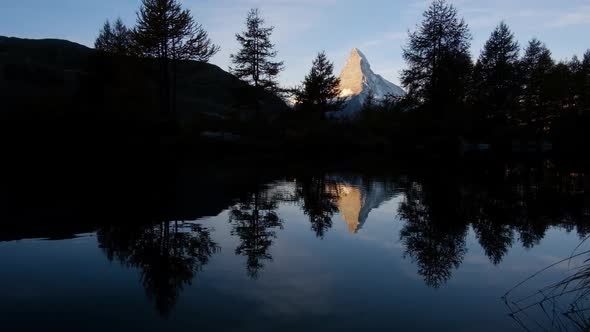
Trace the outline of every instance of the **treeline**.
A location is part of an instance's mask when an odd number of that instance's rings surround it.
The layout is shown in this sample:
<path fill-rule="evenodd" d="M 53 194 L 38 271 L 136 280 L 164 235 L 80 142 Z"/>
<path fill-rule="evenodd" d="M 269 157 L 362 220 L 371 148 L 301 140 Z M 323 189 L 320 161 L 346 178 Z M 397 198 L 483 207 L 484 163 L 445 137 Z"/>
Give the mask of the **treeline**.
<path fill-rule="evenodd" d="M 277 53 L 271 39 L 273 27 L 268 27 L 257 8 L 248 12 L 245 31 L 235 35 L 241 49 L 231 56 L 231 73 L 251 86 L 240 99 L 246 108 L 260 109 L 263 93 L 290 94 L 295 103 L 294 110 L 265 123 L 265 133 L 275 141 L 304 140 L 333 141 L 347 136 L 373 144 L 393 145 L 402 138 L 409 138 L 409 149 L 425 145 L 453 145 L 459 142 L 486 143 L 501 147 L 534 145 L 540 150 L 540 145 L 555 143 L 563 149 L 587 140 L 586 129 L 590 124 L 590 49 L 580 58 L 574 56 L 571 60 L 556 62 L 546 45 L 535 37 L 522 47 L 506 23 L 501 21 L 491 34 L 478 58 L 474 61 L 471 52 L 472 36 L 468 25 L 454 6 L 443 0 L 434 0 L 424 13 L 422 22 L 410 34 L 402 53 L 407 65 L 400 79 L 408 94 L 401 98 L 376 99 L 370 92 L 360 115 L 353 121 L 344 124 L 326 120 L 329 114 L 341 110 L 346 102 L 340 98 L 339 81 L 333 72 L 333 65 L 323 51 L 318 54 L 309 73 L 299 87 L 288 89 L 279 86 L 277 77 L 284 68 L 284 62 L 275 60 Z M 176 62 L 183 60 L 207 61 L 220 50 L 209 38 L 204 28 L 175 0 L 142 0 L 135 27 L 129 29 L 119 20 L 105 24 L 96 42 L 96 48 L 114 54 L 158 59 L 160 66 L 159 78 L 162 110 L 174 116 L 176 97 Z M 261 118 L 256 110 L 256 121 Z M 253 123 L 240 123 L 247 127 Z"/>
<path fill-rule="evenodd" d="M 165 113 L 175 117 L 177 64 L 181 61 L 188 60 L 208 62 L 221 48 L 214 44 L 201 24 L 197 23 L 188 9 L 183 9 L 177 0 L 142 0 L 135 27 L 129 29 L 119 18 L 113 23 L 106 21 L 95 42 L 96 49 L 113 55 L 157 59 L 160 65 L 159 83 L 161 91 L 162 109 Z M 245 21 L 246 28 L 244 32 L 235 35 L 241 47 L 237 53 L 231 55 L 232 65 L 230 72 L 251 86 L 246 92 L 242 92 L 242 104 L 258 110 L 265 93 L 280 93 L 277 77 L 284 68 L 284 62 L 274 60 L 277 54 L 270 40 L 274 27 L 267 27 L 258 9 L 251 9 Z"/>
<path fill-rule="evenodd" d="M 444 0 L 435 0 L 424 14 L 424 20 L 410 36 L 403 55 L 409 67 L 402 72 L 402 82 L 409 92 L 407 97 L 419 109 L 428 113 L 431 118 L 448 129 L 460 130 L 461 121 L 479 131 L 483 130 L 488 132 L 509 127 L 518 128 L 537 135 L 550 134 L 562 118 L 590 112 L 590 49 L 581 60 L 574 56 L 570 61 L 556 63 L 552 58 L 550 50 L 535 37 L 522 50 L 506 23 L 501 22 L 491 34 L 476 62 L 472 62 L 470 51 L 471 34 L 465 21 L 460 18 L 456 9 Z"/>
<path fill-rule="evenodd" d="M 586 130 L 590 124 L 590 49 L 581 59 L 576 56 L 567 61 L 556 62 L 545 44 L 533 37 L 523 48 L 517 41 L 516 37 L 505 22 L 500 22 L 491 34 L 475 63 L 470 52 L 472 35 L 466 22 L 460 17 L 456 8 L 444 0 L 435 0 L 424 13 L 423 21 L 411 33 L 402 53 L 408 67 L 403 70 L 401 80 L 408 94 L 401 100 L 387 100 L 380 102 L 368 97 L 361 119 L 370 128 L 377 128 L 385 132 L 384 121 L 395 124 L 400 131 L 409 128 L 422 137 L 464 138 L 472 142 L 489 143 L 506 148 L 542 150 L 541 145 L 557 145 L 562 150 L 587 141 Z"/>
<path fill-rule="evenodd" d="M 107 19 L 95 43 L 96 49 L 120 56 L 132 56 L 156 59 L 159 65 L 158 80 L 159 84 L 161 109 L 164 113 L 172 113 L 175 118 L 176 104 L 177 65 L 179 61 L 192 60 L 206 62 L 219 51 L 219 47 L 213 44 L 204 28 L 194 20 L 190 10 L 182 8 L 176 0 L 143 0 L 137 16 L 136 26 L 130 29 L 125 26 L 121 19 L 117 19 L 112 25 Z"/>

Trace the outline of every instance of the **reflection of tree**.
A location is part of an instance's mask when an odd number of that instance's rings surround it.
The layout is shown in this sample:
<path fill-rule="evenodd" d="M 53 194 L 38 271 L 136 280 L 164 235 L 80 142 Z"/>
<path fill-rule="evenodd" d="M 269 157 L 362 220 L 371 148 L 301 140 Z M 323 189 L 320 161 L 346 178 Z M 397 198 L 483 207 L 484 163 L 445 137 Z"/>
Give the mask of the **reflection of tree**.
<path fill-rule="evenodd" d="M 429 203 L 429 199 L 422 186 L 413 184 L 406 193 L 406 200 L 399 205 L 399 216 L 407 222 L 400 233 L 400 237 L 405 246 L 407 255 L 417 262 L 420 275 L 424 278 L 427 285 L 437 288 L 449 280 L 452 274 L 451 270 L 459 267 L 466 252 L 465 244 L 466 224 L 454 224 L 453 220 L 444 218 L 453 216 L 445 213 L 450 210 L 439 210 L 443 205 Z"/>
<path fill-rule="evenodd" d="M 207 264 L 211 255 L 219 250 L 218 244 L 212 241 L 209 230 L 201 225 L 175 222 L 162 222 L 155 225 L 138 227 L 128 226 L 122 226 L 104 227 L 98 231 L 98 241 L 110 260 L 116 260 L 127 266 L 139 269 L 143 285 L 149 298 L 154 301 L 157 309 L 161 315 L 167 316 L 175 304 L 180 293 L 185 285 L 190 285 L 196 273 L 201 271 L 202 267 Z"/>
<path fill-rule="evenodd" d="M 329 188 L 323 176 L 321 177 L 309 177 L 303 178 L 298 182 L 297 191 L 297 196 L 301 202 L 302 209 L 309 218 L 312 229 L 319 238 L 324 238 L 325 234 L 332 226 L 332 218 L 337 209 L 335 202 L 338 196 L 334 194 L 335 189 Z"/>
<path fill-rule="evenodd" d="M 539 222 L 532 222 L 527 220 L 520 224 L 516 226 L 517 231 L 518 231 L 520 236 L 520 240 L 522 244 L 525 248 L 530 249 L 539 244 L 544 237 L 548 224 Z"/>
<path fill-rule="evenodd" d="M 472 224 L 473 229 L 478 240 L 486 255 L 494 265 L 500 264 L 502 260 L 512 246 L 514 239 L 514 228 L 506 222 L 514 218 L 514 210 L 512 206 L 506 204 L 506 201 L 497 197 L 493 190 L 473 189 L 469 189 L 470 205 L 468 217 Z"/>
<path fill-rule="evenodd" d="M 484 219 L 474 222 L 473 227 L 480 244 L 491 261 L 494 265 L 498 265 L 507 253 L 513 242 L 513 229 L 508 225 L 503 224 Z"/>
<path fill-rule="evenodd" d="M 278 208 L 277 200 L 269 196 L 268 193 L 257 190 L 238 203 L 230 212 L 230 222 L 233 226 L 232 235 L 237 235 L 240 239 L 240 244 L 236 249 L 236 254 L 246 256 L 247 258 L 247 268 L 248 274 L 251 278 L 255 279 L 259 277 L 259 271 L 264 268 L 263 260 L 272 260 L 272 255 L 268 252 L 276 235 L 273 229 L 282 227 L 282 221 L 275 210 Z"/>
<path fill-rule="evenodd" d="M 503 165 L 496 168 L 474 169 L 475 174 L 461 175 L 426 176 L 417 181 L 403 180 L 401 186 L 406 187 L 405 201 L 400 204 L 399 215 L 406 223 L 401 232 L 401 238 L 406 247 L 406 254 L 417 262 L 421 274 L 429 285 L 437 287 L 450 278 L 452 269 L 459 266 L 465 253 L 465 237 L 470 224 L 484 252 L 493 264 L 499 264 L 512 246 L 516 235 L 524 248 L 531 248 L 540 243 L 550 226 L 558 226 L 568 230 L 576 229 L 580 235 L 588 234 L 588 202 L 587 195 L 588 181 L 579 173 L 559 172 L 549 164 L 539 168 Z"/>

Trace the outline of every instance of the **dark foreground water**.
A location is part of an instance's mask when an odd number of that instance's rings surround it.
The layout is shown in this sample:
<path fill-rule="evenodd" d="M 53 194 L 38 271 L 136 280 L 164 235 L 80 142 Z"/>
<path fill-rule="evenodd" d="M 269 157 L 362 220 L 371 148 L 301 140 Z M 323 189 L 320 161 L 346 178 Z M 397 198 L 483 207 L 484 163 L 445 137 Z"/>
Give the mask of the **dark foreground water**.
<path fill-rule="evenodd" d="M 588 327 L 583 284 L 551 286 L 584 270 L 586 244 L 579 245 L 590 230 L 589 179 L 581 172 L 556 168 L 551 162 L 542 162 L 532 167 L 519 164 L 504 164 L 476 171 L 394 171 L 364 172 L 352 171 L 270 171 L 252 167 L 245 171 L 187 167 L 175 176 L 174 194 L 164 208 L 152 209 L 161 196 L 133 206 L 134 211 L 100 213 L 111 203 L 107 191 L 103 203 L 94 195 L 94 205 L 80 207 L 75 193 L 60 201 L 58 213 L 52 203 L 32 214 L 11 212 L 0 235 L 0 331 L 398 331 L 482 331 L 583 330 Z M 519 286 L 521 281 L 573 254 L 583 254 L 546 270 Z"/>

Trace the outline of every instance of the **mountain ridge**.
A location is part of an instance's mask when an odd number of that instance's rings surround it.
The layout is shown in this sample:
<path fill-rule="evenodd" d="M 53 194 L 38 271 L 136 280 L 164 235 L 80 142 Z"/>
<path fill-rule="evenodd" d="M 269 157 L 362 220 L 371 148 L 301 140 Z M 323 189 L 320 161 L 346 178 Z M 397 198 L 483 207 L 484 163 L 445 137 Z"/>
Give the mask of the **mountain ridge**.
<path fill-rule="evenodd" d="M 95 79 L 109 70 L 115 72 L 130 65 L 142 71 L 143 76 L 141 80 L 128 73 L 124 78 L 128 81 L 118 89 L 124 92 L 130 86 L 134 86 L 143 99 L 152 99 L 157 93 L 155 78 L 150 73 L 154 71 L 157 65 L 155 60 L 127 57 L 123 58 L 111 57 L 94 49 L 68 40 L 48 38 L 42 39 L 27 39 L 0 35 L 0 86 L 4 97 L 16 100 L 35 100 L 41 96 L 58 97 L 70 102 L 75 97 L 87 92 L 89 79 L 98 85 L 92 87 L 97 93 L 110 86 L 101 85 L 106 83 Z M 252 114 L 254 107 L 242 101 L 248 85 L 217 65 L 196 61 L 181 61 L 178 65 L 177 79 L 178 83 L 177 102 L 178 114 L 182 121 L 189 123 L 204 116 L 216 119 L 230 117 L 236 114 L 243 114 L 245 109 Z M 272 114 L 288 110 L 288 106 L 278 97 L 271 94 L 265 94 L 261 108 L 262 113 Z"/>

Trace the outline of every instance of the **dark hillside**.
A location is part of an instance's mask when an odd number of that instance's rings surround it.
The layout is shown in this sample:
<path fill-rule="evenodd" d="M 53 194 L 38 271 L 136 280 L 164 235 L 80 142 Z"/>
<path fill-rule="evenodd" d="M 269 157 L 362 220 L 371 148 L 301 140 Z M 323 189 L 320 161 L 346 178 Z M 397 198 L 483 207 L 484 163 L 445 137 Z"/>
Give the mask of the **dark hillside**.
<path fill-rule="evenodd" d="M 108 71 L 132 65 L 145 72 L 142 81 L 127 76 L 128 83 L 144 88 L 145 97 L 153 97 L 153 82 L 145 82 L 145 79 L 150 80 L 148 73 L 156 70 L 156 66 L 149 61 L 134 59 L 110 59 L 105 55 L 84 46 L 67 41 L 51 39 L 35 40 L 0 37 L 0 83 L 3 98 L 28 98 L 66 96 L 73 96 L 81 92 L 83 78 L 96 79 L 106 75 Z M 185 61 L 179 65 L 178 86 L 178 102 L 179 112 L 184 120 L 190 120 L 198 113 L 220 117 L 225 117 L 237 111 L 244 111 L 244 103 L 241 97 L 244 93 L 239 90 L 246 89 L 244 83 L 215 65 L 191 61 Z M 267 95 L 262 107 L 263 112 L 283 111 L 287 107 L 282 100 L 274 96 Z M 111 78 L 115 78 L 117 73 L 111 73 Z"/>
<path fill-rule="evenodd" d="M 169 116 L 161 113 L 158 98 L 158 67 L 154 60 L 112 56 L 65 40 L 34 40 L 0 37 L 0 132 L 5 138 L 1 141 L 7 146 L 2 150 L 5 155 L 18 154 L 33 158 L 87 157 L 94 159 L 104 156 L 109 159 L 117 155 L 132 157 L 134 153 L 150 153 L 154 149 L 171 150 L 168 145 L 182 139 L 199 140 L 203 133 L 229 133 L 233 137 L 247 136 L 254 123 L 264 127 L 264 121 L 274 118 L 289 108 L 279 97 L 267 94 L 257 110 L 252 101 L 249 86 L 215 65 L 192 61 L 185 61 L 178 64 L 177 90 L 177 115 L 183 134 L 170 136 L 164 124 L 170 122 Z"/>

